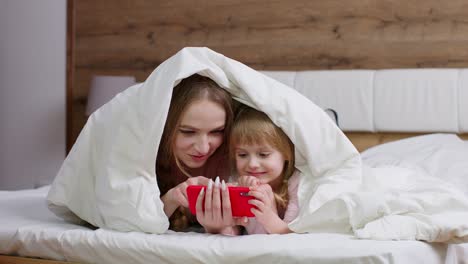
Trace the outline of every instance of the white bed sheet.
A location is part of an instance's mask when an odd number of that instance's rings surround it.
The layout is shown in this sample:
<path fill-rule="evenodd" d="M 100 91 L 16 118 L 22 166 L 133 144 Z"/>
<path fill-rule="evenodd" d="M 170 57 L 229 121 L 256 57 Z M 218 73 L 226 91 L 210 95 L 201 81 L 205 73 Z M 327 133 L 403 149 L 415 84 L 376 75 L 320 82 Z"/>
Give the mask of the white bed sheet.
<path fill-rule="evenodd" d="M 39 189 L 10 192 L 6 191 L 0 193 L 0 254 L 15 255 L 81 262 L 108 263 L 268 263 L 426 263 L 442 263 L 453 258 L 456 264 L 459 257 L 467 250 L 461 245 L 452 247 L 445 244 L 414 241 L 384 241 L 358 240 L 346 235 L 334 234 L 251 235 L 236 237 L 194 233 L 184 233 L 170 232 L 160 235 L 133 232 L 125 233 L 102 229 L 94 230 L 81 226 L 67 223 L 57 217 L 47 209 L 45 198 L 49 187 L 44 187 Z M 453 252 L 447 256 L 446 252 Z"/>

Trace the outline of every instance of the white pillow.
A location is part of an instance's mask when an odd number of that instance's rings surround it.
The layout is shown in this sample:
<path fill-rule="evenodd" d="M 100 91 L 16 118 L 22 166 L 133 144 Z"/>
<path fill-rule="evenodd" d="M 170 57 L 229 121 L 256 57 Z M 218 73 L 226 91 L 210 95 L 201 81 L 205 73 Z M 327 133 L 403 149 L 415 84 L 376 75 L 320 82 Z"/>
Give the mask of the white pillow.
<path fill-rule="evenodd" d="M 430 134 L 428 135 L 418 136 L 392 142 L 373 147 L 363 152 L 362 157 L 364 163 L 371 167 L 394 166 L 398 166 L 422 169 L 429 174 L 445 181 L 451 183 L 459 188 L 468 195 L 468 144 L 456 135 L 452 134 Z"/>

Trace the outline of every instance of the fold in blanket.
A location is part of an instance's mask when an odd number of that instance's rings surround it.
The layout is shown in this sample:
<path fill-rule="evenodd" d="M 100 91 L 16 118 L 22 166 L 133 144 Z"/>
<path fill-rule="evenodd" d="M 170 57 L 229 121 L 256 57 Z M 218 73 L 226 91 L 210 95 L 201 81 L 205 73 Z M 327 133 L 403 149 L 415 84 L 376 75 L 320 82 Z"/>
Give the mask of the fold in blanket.
<path fill-rule="evenodd" d="M 410 203 L 394 202 L 399 193 L 387 192 L 365 192 L 373 188 L 362 189 L 364 185 L 372 184 L 365 178 L 360 155 L 343 133 L 320 108 L 296 91 L 240 63 L 206 48 L 185 48 L 159 66 L 144 83 L 130 87 L 98 110 L 91 116 L 61 168 L 48 195 L 48 201 L 51 209 L 62 216 L 67 211 L 96 226 L 125 231 L 140 231 L 152 233 L 164 233 L 168 227 L 168 220 L 164 213 L 155 176 L 155 161 L 169 106 L 173 87 L 181 80 L 196 73 L 212 79 L 231 94 L 238 101 L 265 112 L 275 124 L 282 128 L 296 146 L 296 168 L 302 172 L 298 192 L 300 212 L 297 218 L 288 225 L 292 230 L 299 233 L 319 231 L 344 232 L 356 231 L 359 237 L 385 239 L 413 239 L 440 240 L 440 226 L 430 226 L 426 229 L 429 234 L 408 236 L 408 232 L 401 235 L 397 232 L 387 233 L 371 227 L 373 223 L 383 224 L 380 220 L 397 215 L 405 215 L 410 223 L 407 228 L 420 229 L 421 218 L 438 219 L 433 213 Z M 446 203 L 452 197 L 458 201 L 457 209 L 463 217 L 467 216 L 468 202 L 446 190 Z M 423 194 L 416 193 L 410 197 L 400 197 L 404 199 L 427 199 Z M 453 232 L 453 236 L 466 236 L 466 225 L 461 232 Z M 397 229 L 402 222 L 385 221 Z M 461 224 L 452 222 L 448 228 L 459 229 Z M 443 204 L 438 204 L 437 209 L 442 214 L 445 210 Z M 434 186 L 427 194 L 440 190 Z M 375 170 L 369 177 L 377 178 Z M 443 233 L 445 241 L 447 233 Z"/>

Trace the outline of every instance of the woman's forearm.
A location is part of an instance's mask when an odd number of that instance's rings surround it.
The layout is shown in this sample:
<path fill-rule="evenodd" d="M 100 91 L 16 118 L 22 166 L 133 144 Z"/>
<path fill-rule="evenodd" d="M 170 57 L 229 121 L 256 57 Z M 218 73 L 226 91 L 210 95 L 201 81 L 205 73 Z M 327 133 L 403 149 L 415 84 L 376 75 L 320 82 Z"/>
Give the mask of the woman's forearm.
<path fill-rule="evenodd" d="M 225 228 L 221 231 L 221 234 L 235 236 L 241 235 L 240 228 L 239 226 L 233 226 Z"/>
<path fill-rule="evenodd" d="M 239 226 L 228 226 L 230 227 L 226 227 L 220 230 L 216 230 L 207 228 L 205 228 L 205 232 L 208 233 L 216 234 L 220 234 L 232 236 L 236 236 L 240 235 L 240 230 Z"/>
<path fill-rule="evenodd" d="M 168 191 L 168 192 L 161 197 L 161 199 L 164 205 L 164 211 L 166 215 L 168 218 L 172 216 L 172 215 L 179 206 L 179 204 L 174 200 L 170 199 L 171 195 L 170 194 L 171 190 Z"/>

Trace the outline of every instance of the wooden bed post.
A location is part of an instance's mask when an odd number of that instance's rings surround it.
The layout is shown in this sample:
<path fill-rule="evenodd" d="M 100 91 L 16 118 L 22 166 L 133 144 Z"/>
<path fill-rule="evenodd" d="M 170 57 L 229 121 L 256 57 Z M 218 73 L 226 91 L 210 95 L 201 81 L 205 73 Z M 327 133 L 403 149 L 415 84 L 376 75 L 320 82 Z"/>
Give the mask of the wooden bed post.
<path fill-rule="evenodd" d="M 73 90 L 74 68 L 74 53 L 75 31 L 75 17 L 74 0 L 67 0 L 67 26 L 66 49 L 67 49 L 66 58 L 67 62 L 66 63 L 66 153 L 67 155 L 72 146 L 72 129 L 73 119 L 72 121 L 73 113 L 72 109 L 73 101 Z"/>

